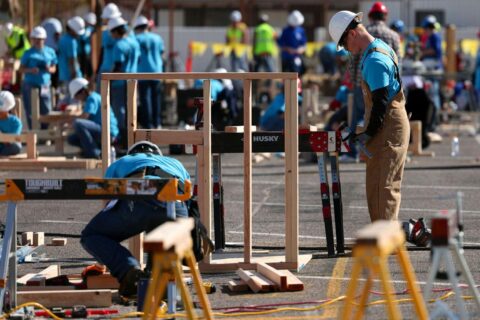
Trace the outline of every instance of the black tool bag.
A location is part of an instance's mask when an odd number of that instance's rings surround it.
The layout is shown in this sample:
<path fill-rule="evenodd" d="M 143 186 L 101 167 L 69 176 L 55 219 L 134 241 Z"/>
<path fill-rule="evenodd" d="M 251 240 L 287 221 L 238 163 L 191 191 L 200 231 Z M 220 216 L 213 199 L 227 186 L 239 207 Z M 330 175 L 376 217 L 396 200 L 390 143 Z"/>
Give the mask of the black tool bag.
<path fill-rule="evenodd" d="M 210 238 L 208 237 L 207 230 L 203 224 L 200 219 L 200 213 L 198 203 L 195 197 L 193 197 L 186 202 L 188 210 L 188 216 L 194 219 L 194 227 L 192 230 L 191 234 L 193 242 L 193 251 L 197 262 L 203 261 L 203 258 L 213 251 L 214 245 Z"/>

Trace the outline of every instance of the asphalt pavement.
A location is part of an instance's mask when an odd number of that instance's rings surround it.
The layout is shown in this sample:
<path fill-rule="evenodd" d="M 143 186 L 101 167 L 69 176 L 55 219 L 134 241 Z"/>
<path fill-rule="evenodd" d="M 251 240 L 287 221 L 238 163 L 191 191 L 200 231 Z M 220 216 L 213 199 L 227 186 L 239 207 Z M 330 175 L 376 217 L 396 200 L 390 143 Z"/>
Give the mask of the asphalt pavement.
<path fill-rule="evenodd" d="M 231 294 L 226 286 L 229 280 L 236 278 L 235 273 L 215 274 L 203 274 L 204 279 L 211 281 L 216 285 L 218 291 L 207 296 L 216 312 L 235 311 L 234 307 L 257 306 L 254 310 L 266 310 L 265 304 L 275 304 L 274 308 L 296 307 L 287 311 L 264 314 L 251 314 L 247 318 L 324 319 L 335 319 L 342 308 L 343 301 L 325 305 L 321 303 L 345 295 L 353 261 L 350 250 L 340 257 L 327 257 L 325 248 L 326 244 L 319 185 L 319 176 L 316 164 L 300 160 L 300 222 L 299 226 L 301 253 L 312 254 L 313 258 L 297 275 L 305 284 L 305 291 L 287 293 L 279 292 L 258 294 L 250 293 Z M 427 150 L 435 152 L 435 157 L 411 157 L 406 166 L 402 189 L 401 220 L 424 217 L 428 223 L 433 215 L 442 209 L 455 209 L 455 196 L 458 191 L 464 192 L 463 202 L 465 230 L 465 257 L 476 282 L 480 282 L 479 258 L 480 244 L 480 207 L 478 203 L 480 188 L 480 136 L 475 136 L 467 132 L 460 132 L 460 154 L 456 157 L 451 157 L 451 132 L 441 132 L 444 141 L 433 145 Z M 79 243 L 79 234 L 87 222 L 101 209 L 102 203 L 98 201 L 30 201 L 18 203 L 18 231 L 44 231 L 47 244 L 52 237 L 65 237 L 69 240 L 65 247 L 45 247 L 41 249 L 44 261 L 19 265 L 18 270 L 19 275 L 41 270 L 51 264 L 60 264 L 63 274 L 78 273 L 87 265 L 95 262 Z M 278 248 L 284 246 L 284 159 L 275 156 L 253 166 L 253 244 L 256 250 L 273 254 L 283 253 Z M 241 154 L 223 155 L 223 179 L 225 194 L 227 252 L 242 252 L 243 228 L 243 159 Z M 365 195 L 365 165 L 361 163 L 341 163 L 340 168 L 346 243 L 353 243 L 356 231 L 369 223 L 369 219 Z M 101 170 L 49 170 L 45 172 L 25 171 L 0 172 L 1 178 L 78 178 L 101 176 Z M 409 246 L 409 256 L 421 287 L 425 287 L 430 266 L 430 251 Z M 406 282 L 395 259 L 391 258 L 389 262 L 392 282 L 397 293 L 396 299 L 409 298 L 405 293 Z M 386 306 L 381 303 L 367 307 L 365 319 L 387 319 Z M 416 319 L 412 302 L 403 302 L 400 307 L 405 319 Z M 452 285 L 441 280 L 436 281 L 434 297 L 439 297 L 445 294 Z M 193 176 L 195 163 L 193 156 L 183 155 L 178 157 Z M 379 283 L 375 282 L 371 301 L 384 299 Z M 474 314 L 472 318 L 480 318 L 480 310 L 476 310 L 472 300 L 465 300 L 468 310 Z M 455 299 L 451 296 L 443 300 L 449 307 L 457 311 Z M 5 221 L 6 204 L 0 202 L 0 220 Z M 131 311 L 135 308 L 116 306 L 122 312 Z M 68 149 L 73 155 L 76 149 Z M 429 304 L 430 311 L 435 305 Z M 463 289 L 466 296 L 469 290 Z"/>

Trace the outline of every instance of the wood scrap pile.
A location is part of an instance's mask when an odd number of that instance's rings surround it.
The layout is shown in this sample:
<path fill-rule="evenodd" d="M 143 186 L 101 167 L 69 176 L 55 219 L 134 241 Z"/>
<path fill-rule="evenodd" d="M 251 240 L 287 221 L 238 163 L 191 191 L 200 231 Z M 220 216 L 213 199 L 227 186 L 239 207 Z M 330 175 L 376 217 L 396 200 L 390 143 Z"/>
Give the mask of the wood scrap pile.
<path fill-rule="evenodd" d="M 249 289 L 255 293 L 261 292 L 282 291 L 302 291 L 304 288 L 304 284 L 294 275 L 288 270 L 278 270 L 264 263 L 257 263 L 257 271 L 249 271 L 239 268 L 236 273 L 240 279 L 236 279 L 229 281 L 228 285 L 230 292 L 241 292 L 249 290 Z"/>

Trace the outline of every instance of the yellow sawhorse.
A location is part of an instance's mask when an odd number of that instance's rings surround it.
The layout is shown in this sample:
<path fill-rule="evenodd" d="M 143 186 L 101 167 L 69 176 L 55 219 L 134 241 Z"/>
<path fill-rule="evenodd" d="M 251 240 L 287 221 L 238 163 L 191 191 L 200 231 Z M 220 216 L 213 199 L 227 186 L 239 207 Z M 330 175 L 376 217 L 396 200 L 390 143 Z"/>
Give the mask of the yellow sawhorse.
<path fill-rule="evenodd" d="M 388 257 L 394 253 L 397 257 L 408 286 L 408 292 L 412 297 L 418 319 L 428 319 L 428 314 L 427 309 L 416 280 L 414 272 L 404 245 L 405 241 L 405 235 L 398 222 L 381 220 L 374 223 L 360 230 L 357 235 L 356 243 L 353 249 L 354 263 L 352 268 L 351 279 L 347 291 L 347 296 L 341 317 L 341 319 L 362 319 L 374 278 L 379 278 L 382 285 L 387 303 L 388 319 L 401 319 L 401 314 L 397 304 L 394 298 L 394 289 L 391 282 L 388 264 Z M 357 307 L 356 313 L 353 313 L 353 307 L 355 303 L 356 290 L 361 274 L 365 270 L 367 274 L 367 279 Z"/>
<path fill-rule="evenodd" d="M 195 259 L 192 249 L 192 244 L 191 231 L 194 226 L 194 222 L 192 218 L 186 219 L 179 219 L 175 222 L 168 222 L 163 224 L 148 234 L 144 240 L 144 250 L 153 254 L 152 275 L 144 302 L 143 313 L 144 311 L 143 319 L 155 319 L 168 283 L 171 279 L 175 279 L 180 289 L 181 295 L 187 315 L 189 319 L 197 319 L 194 308 L 191 296 L 183 280 L 182 259 L 186 261 L 191 273 L 194 285 L 203 310 L 203 318 L 208 319 L 213 319 L 212 311 L 202 281 Z"/>

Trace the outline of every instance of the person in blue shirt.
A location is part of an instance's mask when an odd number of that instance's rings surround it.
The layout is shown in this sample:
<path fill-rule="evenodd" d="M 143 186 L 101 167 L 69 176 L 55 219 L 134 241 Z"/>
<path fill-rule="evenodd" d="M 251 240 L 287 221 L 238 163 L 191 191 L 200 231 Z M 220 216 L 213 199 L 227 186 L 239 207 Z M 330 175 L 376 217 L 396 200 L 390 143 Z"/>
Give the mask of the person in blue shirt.
<path fill-rule="evenodd" d="M 57 57 L 53 49 L 45 45 L 45 40 L 47 36 L 45 29 L 41 26 L 37 26 L 32 31 L 30 35 L 33 46 L 25 52 L 21 59 L 20 72 L 24 73 L 24 79 L 22 85 L 22 95 L 29 128 L 32 126 L 32 120 L 31 95 L 32 89 L 38 89 L 40 106 L 40 115 L 48 114 L 52 108 L 51 95 L 51 75 L 55 73 L 57 68 Z M 42 124 L 42 128 L 46 128 L 47 124 Z"/>
<path fill-rule="evenodd" d="M 127 249 L 121 245 L 122 241 L 143 232 L 149 232 L 165 222 L 180 218 L 188 218 L 188 211 L 185 202 L 175 202 L 175 217 L 169 216 L 165 202 L 154 200 L 113 200 L 89 222 L 82 232 L 80 241 L 85 250 L 99 261 L 107 266 L 113 276 L 117 278 L 120 284 L 119 295 L 126 297 L 134 296 L 137 292 L 136 280 L 143 275 L 140 264 Z M 127 155 L 119 159 L 110 165 L 105 174 L 105 178 L 143 178 L 147 179 L 170 178 L 179 178 L 179 185 L 190 179 L 190 175 L 181 163 L 174 158 L 163 156 L 158 146 L 147 141 L 139 141 L 128 149 Z"/>
<path fill-rule="evenodd" d="M 288 25 L 282 31 L 282 35 L 277 39 L 278 44 L 281 49 L 282 67 L 282 72 L 296 72 L 302 76 L 305 71 L 303 60 L 303 55 L 305 51 L 307 41 L 305 31 L 303 27 L 304 19 L 303 15 L 295 9 L 287 18 Z"/>
<path fill-rule="evenodd" d="M 162 55 L 164 51 L 164 43 L 162 38 L 156 34 L 148 31 L 149 20 L 143 16 L 139 16 L 135 21 L 133 26 L 135 32 L 135 36 L 139 44 L 141 53 L 138 65 L 138 72 L 143 73 L 161 73 L 163 69 Z M 138 82 L 139 89 L 140 107 L 138 111 L 139 122 L 142 127 L 148 129 L 154 129 L 161 128 L 161 101 L 160 97 L 161 85 L 160 81 L 154 80 L 142 80 Z"/>
<path fill-rule="evenodd" d="M 91 39 L 95 32 L 95 26 L 97 22 L 96 15 L 92 12 L 88 12 L 83 18 L 86 24 L 85 31 L 83 35 L 79 37 L 78 42 L 78 53 L 79 59 L 80 69 L 85 78 L 91 79 L 93 72 L 91 60 Z"/>
<path fill-rule="evenodd" d="M 350 139 L 365 144 L 372 157 L 366 160 L 366 190 L 369 213 L 372 222 L 378 220 L 397 220 L 402 196 L 400 192 L 409 141 L 410 127 L 405 107 L 405 98 L 402 87 L 398 66 L 398 58 L 392 49 L 383 41 L 372 36 L 361 23 L 363 14 L 346 11 L 339 11 L 329 21 L 329 32 L 332 38 L 336 42 L 338 51 L 343 47 L 352 54 L 360 54 L 361 71 L 363 80 L 362 87 L 365 105 L 365 123 L 364 132 L 350 135 Z"/>
<path fill-rule="evenodd" d="M 70 103 L 70 98 L 68 92 L 68 85 L 70 81 L 77 77 L 81 77 L 82 75 L 79 64 L 78 55 L 78 38 L 85 33 L 85 25 L 84 21 L 81 17 L 77 16 L 67 20 L 66 32 L 61 37 L 58 45 L 59 47 L 59 54 L 58 58 L 59 64 L 59 83 L 60 91 L 64 96 L 63 103 Z"/>
<path fill-rule="evenodd" d="M 22 130 L 22 123 L 20 119 L 16 116 L 9 112 L 15 107 L 15 99 L 12 93 L 8 91 L 0 91 L 0 132 L 4 134 L 20 134 Z M 21 142 L 2 142 L 0 145 L 0 156 L 9 156 L 19 154 L 22 148 Z"/>
<path fill-rule="evenodd" d="M 113 64 L 111 72 L 128 73 L 135 73 L 138 69 L 138 62 L 140 55 L 140 49 L 137 40 L 133 37 L 129 36 L 127 21 L 120 17 L 109 20 L 108 27 L 112 36 L 116 41 L 112 51 L 112 56 Z M 114 112 L 118 118 L 120 132 L 119 141 L 119 146 L 125 149 L 127 140 L 127 126 L 126 109 L 127 91 L 126 80 L 111 81 L 111 92 L 110 99 Z"/>
<path fill-rule="evenodd" d="M 421 59 L 428 71 L 443 72 L 442 43 L 441 34 L 437 31 L 438 23 L 434 15 L 428 15 L 422 22 L 422 26 L 425 33 L 426 41 L 422 49 Z M 441 107 L 440 81 L 438 77 L 434 76 L 425 78 L 433 84 L 427 92 L 435 106 L 433 118 L 429 131 L 434 131 L 439 120 L 438 117 Z"/>
<path fill-rule="evenodd" d="M 260 128 L 265 131 L 283 131 L 285 124 L 284 118 L 285 110 L 285 97 L 282 84 L 279 87 L 280 92 L 274 97 L 272 101 L 264 112 L 260 118 Z M 297 97 L 300 104 L 302 101 L 301 95 Z"/>
<path fill-rule="evenodd" d="M 58 43 L 61 35 L 63 31 L 62 23 L 57 19 L 52 17 L 43 21 L 41 25 L 45 30 L 47 34 L 47 38 L 45 40 L 45 46 L 52 48 L 58 57 Z M 59 68 L 57 68 L 55 73 L 52 74 L 51 79 L 52 87 L 57 88 L 58 86 L 58 74 Z"/>
<path fill-rule="evenodd" d="M 323 68 L 324 73 L 331 74 L 329 75 L 334 75 L 336 71 L 336 59 L 337 55 L 336 44 L 333 42 L 328 42 L 320 49 L 319 54 L 319 58 Z"/>
<path fill-rule="evenodd" d="M 89 158 L 100 158 L 101 154 L 102 125 L 101 110 L 101 96 L 96 92 L 91 92 L 88 88 L 89 82 L 83 78 L 76 78 L 69 83 L 69 92 L 72 98 L 83 103 L 83 113 L 73 121 L 73 125 L 74 133 L 68 137 L 68 142 L 73 145 L 80 147 L 82 151 L 82 156 Z M 115 141 L 119 133 L 117 121 L 115 115 L 110 107 L 110 130 L 111 140 Z"/>
<path fill-rule="evenodd" d="M 117 18 L 123 16 L 117 5 L 113 3 L 108 3 L 104 8 L 101 15 L 103 25 L 105 26 L 105 30 L 103 30 L 102 35 L 100 58 L 99 57 L 100 64 L 97 70 L 97 81 L 96 90 L 100 93 L 101 82 L 100 79 L 102 73 L 111 72 L 113 65 L 112 53 L 116 40 L 112 36 L 108 27 L 108 23 L 110 19 Z"/>

